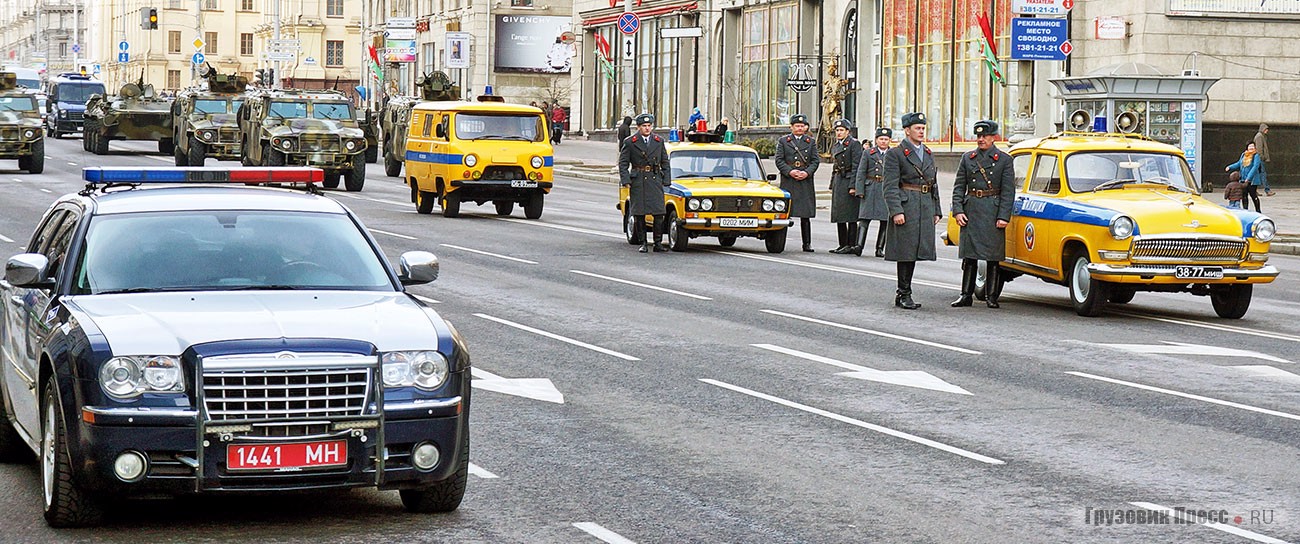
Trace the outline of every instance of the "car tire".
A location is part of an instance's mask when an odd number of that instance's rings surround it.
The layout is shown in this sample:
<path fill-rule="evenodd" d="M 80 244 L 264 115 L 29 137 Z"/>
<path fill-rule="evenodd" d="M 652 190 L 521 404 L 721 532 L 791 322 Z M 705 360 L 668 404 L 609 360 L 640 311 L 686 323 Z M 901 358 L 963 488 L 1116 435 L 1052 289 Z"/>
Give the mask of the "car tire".
<path fill-rule="evenodd" d="M 284 153 L 268 144 L 263 144 L 263 156 L 267 167 L 274 167 L 285 166 L 286 162 L 286 158 Z"/>
<path fill-rule="evenodd" d="M 344 185 L 347 191 L 352 192 L 358 192 L 362 190 L 364 186 L 365 180 L 366 162 L 363 161 L 361 156 L 354 156 L 352 168 L 343 172 L 344 180 Z"/>
<path fill-rule="evenodd" d="M 542 215 L 544 206 L 545 193 L 541 191 L 537 191 L 530 195 L 529 199 L 524 205 L 525 218 L 533 220 L 539 219 Z"/>
<path fill-rule="evenodd" d="M 42 409 L 43 425 L 40 451 L 44 505 L 44 516 L 49 526 L 57 528 L 94 526 L 102 522 L 103 512 L 99 503 L 76 484 L 64 422 L 59 415 L 61 408 L 55 390 L 55 378 L 47 381 L 44 387 Z"/>
<path fill-rule="evenodd" d="M 635 227 L 635 217 L 629 214 L 628 211 L 630 204 L 624 202 L 624 230 L 626 239 L 630 245 L 640 245 L 643 240 L 643 236 L 638 236 Z"/>
<path fill-rule="evenodd" d="M 412 513 L 441 513 L 455 511 L 461 504 L 467 487 L 469 455 L 469 436 L 467 431 L 461 445 L 457 468 L 453 474 L 444 480 L 422 488 L 400 490 L 399 494 L 405 510 Z"/>
<path fill-rule="evenodd" d="M 27 157 L 26 166 L 21 167 L 31 174 L 41 174 L 44 169 L 46 156 L 44 140 L 41 139 L 34 142 L 31 146 L 31 155 Z"/>
<path fill-rule="evenodd" d="M 721 247 L 733 247 L 736 243 L 738 239 L 738 235 L 719 235 L 719 243 Z"/>
<path fill-rule="evenodd" d="M 455 192 L 445 194 L 441 197 L 440 204 L 443 216 L 449 218 L 455 218 L 459 216 L 461 203 L 459 194 Z"/>
<path fill-rule="evenodd" d="M 684 252 L 688 248 L 689 242 L 689 236 L 684 228 L 684 226 L 678 219 L 675 210 L 669 210 L 665 216 L 668 238 L 668 244 L 673 251 L 680 252 Z"/>
<path fill-rule="evenodd" d="M 384 155 L 384 166 L 385 174 L 389 177 L 400 177 L 401 172 L 403 165 L 391 152 L 386 152 Z"/>
<path fill-rule="evenodd" d="M 92 141 L 93 143 L 92 135 L 94 130 L 93 120 L 87 119 L 85 122 L 83 129 L 83 149 L 88 152 L 92 151 Z M 53 134 L 53 128 L 48 131 Z"/>
<path fill-rule="evenodd" d="M 1250 304 L 1253 292 L 1253 284 L 1241 284 L 1239 285 L 1216 286 L 1211 288 L 1210 295 L 1211 301 L 1216 312 L 1220 317 L 1230 319 L 1240 319 L 1246 314 Z"/>
<path fill-rule="evenodd" d="M 326 170 L 324 173 L 323 186 L 328 189 L 337 189 L 340 184 L 341 175 L 338 171 Z"/>
<path fill-rule="evenodd" d="M 166 155 L 171 155 L 174 151 L 175 143 L 174 139 L 170 138 L 164 138 L 159 140 L 158 145 L 158 149 L 159 153 Z"/>
<path fill-rule="evenodd" d="M 1116 286 L 1112 288 L 1109 298 L 1109 303 L 1122 304 L 1126 304 L 1130 302 L 1134 299 L 1137 289 L 1125 287 Z"/>
<path fill-rule="evenodd" d="M 375 145 L 368 145 L 368 146 L 364 153 L 365 159 L 365 163 L 374 164 L 378 162 L 378 147 Z"/>
<path fill-rule="evenodd" d="M 188 164 L 191 166 L 201 167 L 205 165 L 207 150 L 207 144 L 193 137 L 190 137 L 188 141 L 189 147 L 186 155 Z"/>
<path fill-rule="evenodd" d="M 987 261 L 979 260 L 978 259 L 976 267 L 976 275 L 974 289 L 974 297 L 980 301 L 987 301 L 985 286 L 987 279 Z"/>
<path fill-rule="evenodd" d="M 174 166 L 181 167 L 189 166 L 188 154 L 182 150 L 179 146 L 174 146 L 173 153 Z M 192 150 L 193 145 L 192 138 L 190 144 Z"/>
<path fill-rule="evenodd" d="M 423 191 L 416 189 L 412 189 L 416 196 L 416 201 L 417 213 L 427 215 L 432 213 L 437 197 L 436 193 Z"/>
<path fill-rule="evenodd" d="M 508 216 L 512 214 L 515 203 L 512 201 L 494 201 L 494 205 L 498 216 Z"/>
<path fill-rule="evenodd" d="M 1073 307 L 1078 315 L 1088 317 L 1094 317 L 1100 315 L 1109 297 L 1111 284 L 1100 280 L 1092 279 L 1086 268 L 1090 261 L 1085 249 L 1084 249 L 1072 256 L 1069 276 L 1067 282 Z"/>
<path fill-rule="evenodd" d="M 769 253 L 778 254 L 784 251 L 789 230 L 788 227 L 775 232 L 768 233 L 764 239 L 766 248 Z"/>

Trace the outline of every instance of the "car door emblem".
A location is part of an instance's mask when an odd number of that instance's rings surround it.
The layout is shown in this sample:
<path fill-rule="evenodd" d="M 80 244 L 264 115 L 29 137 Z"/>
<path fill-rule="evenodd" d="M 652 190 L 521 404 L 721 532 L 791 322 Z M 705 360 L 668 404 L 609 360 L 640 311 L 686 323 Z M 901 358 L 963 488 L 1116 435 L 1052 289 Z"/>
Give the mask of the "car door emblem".
<path fill-rule="evenodd" d="M 1024 240 L 1026 245 L 1026 249 L 1030 251 L 1034 250 L 1035 236 L 1035 229 L 1032 223 L 1027 223 L 1024 232 Z"/>

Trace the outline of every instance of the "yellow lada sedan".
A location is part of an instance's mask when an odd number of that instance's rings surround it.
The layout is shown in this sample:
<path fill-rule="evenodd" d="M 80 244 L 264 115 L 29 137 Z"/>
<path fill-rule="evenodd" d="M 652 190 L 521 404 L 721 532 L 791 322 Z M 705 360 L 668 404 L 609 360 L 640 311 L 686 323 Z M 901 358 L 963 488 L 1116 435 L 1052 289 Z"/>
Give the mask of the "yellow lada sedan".
<path fill-rule="evenodd" d="M 732 247 L 740 237 L 753 237 L 764 240 L 767 252 L 780 253 L 784 251 L 788 229 L 791 224 L 788 211 L 789 194 L 769 182 L 776 180 L 776 174 L 765 175 L 756 152 L 750 147 L 717 142 L 722 137 L 706 133 L 691 133 L 689 142 L 671 143 L 667 145 L 670 163 L 672 185 L 665 188 L 666 215 L 668 242 L 673 251 L 685 251 L 692 237 L 717 237 L 722 247 Z M 634 233 L 634 217 L 629 214 L 629 187 L 620 186 L 618 208 L 623 214 L 623 228 L 629 243 L 634 245 L 642 243 Z M 647 231 L 653 223 L 653 216 L 647 216 Z"/>
<path fill-rule="evenodd" d="M 1017 179 L 1017 194 L 1006 238 L 1006 258 L 1000 266 L 1002 282 L 1024 274 L 1067 287 L 1074 310 L 1081 316 L 1098 316 L 1107 302 L 1122 304 L 1131 301 L 1137 291 L 1182 292 L 1209 297 L 1218 316 L 1239 319 L 1248 311 L 1254 284 L 1273 282 L 1279 270 L 1267 264 L 1270 243 L 1277 231 L 1272 220 L 1261 214 L 1221 206 L 1202 198 L 1181 149 L 1134 135 L 1065 132 L 1023 142 L 1011 148 Z M 951 246 L 959 240 L 959 228 L 951 217 L 943 240 Z"/>

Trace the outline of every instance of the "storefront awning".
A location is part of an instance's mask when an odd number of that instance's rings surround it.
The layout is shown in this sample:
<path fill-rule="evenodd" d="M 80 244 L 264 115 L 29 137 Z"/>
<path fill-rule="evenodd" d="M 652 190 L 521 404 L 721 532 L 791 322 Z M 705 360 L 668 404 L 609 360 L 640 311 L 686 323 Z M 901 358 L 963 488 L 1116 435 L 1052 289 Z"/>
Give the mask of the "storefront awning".
<path fill-rule="evenodd" d="M 695 13 L 699 11 L 698 2 L 692 1 L 673 4 L 635 11 L 640 18 L 647 18 L 670 13 Z M 598 13 L 604 12 L 604 15 L 595 15 L 590 18 L 583 19 L 582 26 L 586 28 L 614 23 L 624 13 L 620 8 L 618 11 L 602 10 Z"/>

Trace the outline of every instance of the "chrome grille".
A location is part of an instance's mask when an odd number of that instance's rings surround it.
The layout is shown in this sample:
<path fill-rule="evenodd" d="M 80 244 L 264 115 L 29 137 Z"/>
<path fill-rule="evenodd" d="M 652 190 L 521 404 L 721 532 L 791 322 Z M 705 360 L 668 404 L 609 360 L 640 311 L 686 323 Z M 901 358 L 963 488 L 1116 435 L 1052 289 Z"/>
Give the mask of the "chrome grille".
<path fill-rule="evenodd" d="M 761 210 L 762 198 L 754 197 L 712 197 L 714 202 L 714 207 L 712 211 L 719 212 L 757 212 Z"/>
<path fill-rule="evenodd" d="M 80 121 L 84 119 L 84 112 L 74 111 L 68 111 L 68 119 L 76 121 Z"/>
<path fill-rule="evenodd" d="M 1247 245 L 1244 240 L 1212 239 L 1139 239 L 1133 243 L 1132 257 L 1133 261 L 1163 261 L 1167 262 L 1184 261 L 1236 261 L 1241 258 Z"/>
<path fill-rule="evenodd" d="M 205 359 L 202 363 L 204 404 L 208 421 L 271 420 L 296 420 L 363 415 L 370 391 L 373 370 L 377 364 L 376 358 L 346 355 L 295 354 L 292 358 L 281 354 L 255 356 L 234 356 Z"/>

